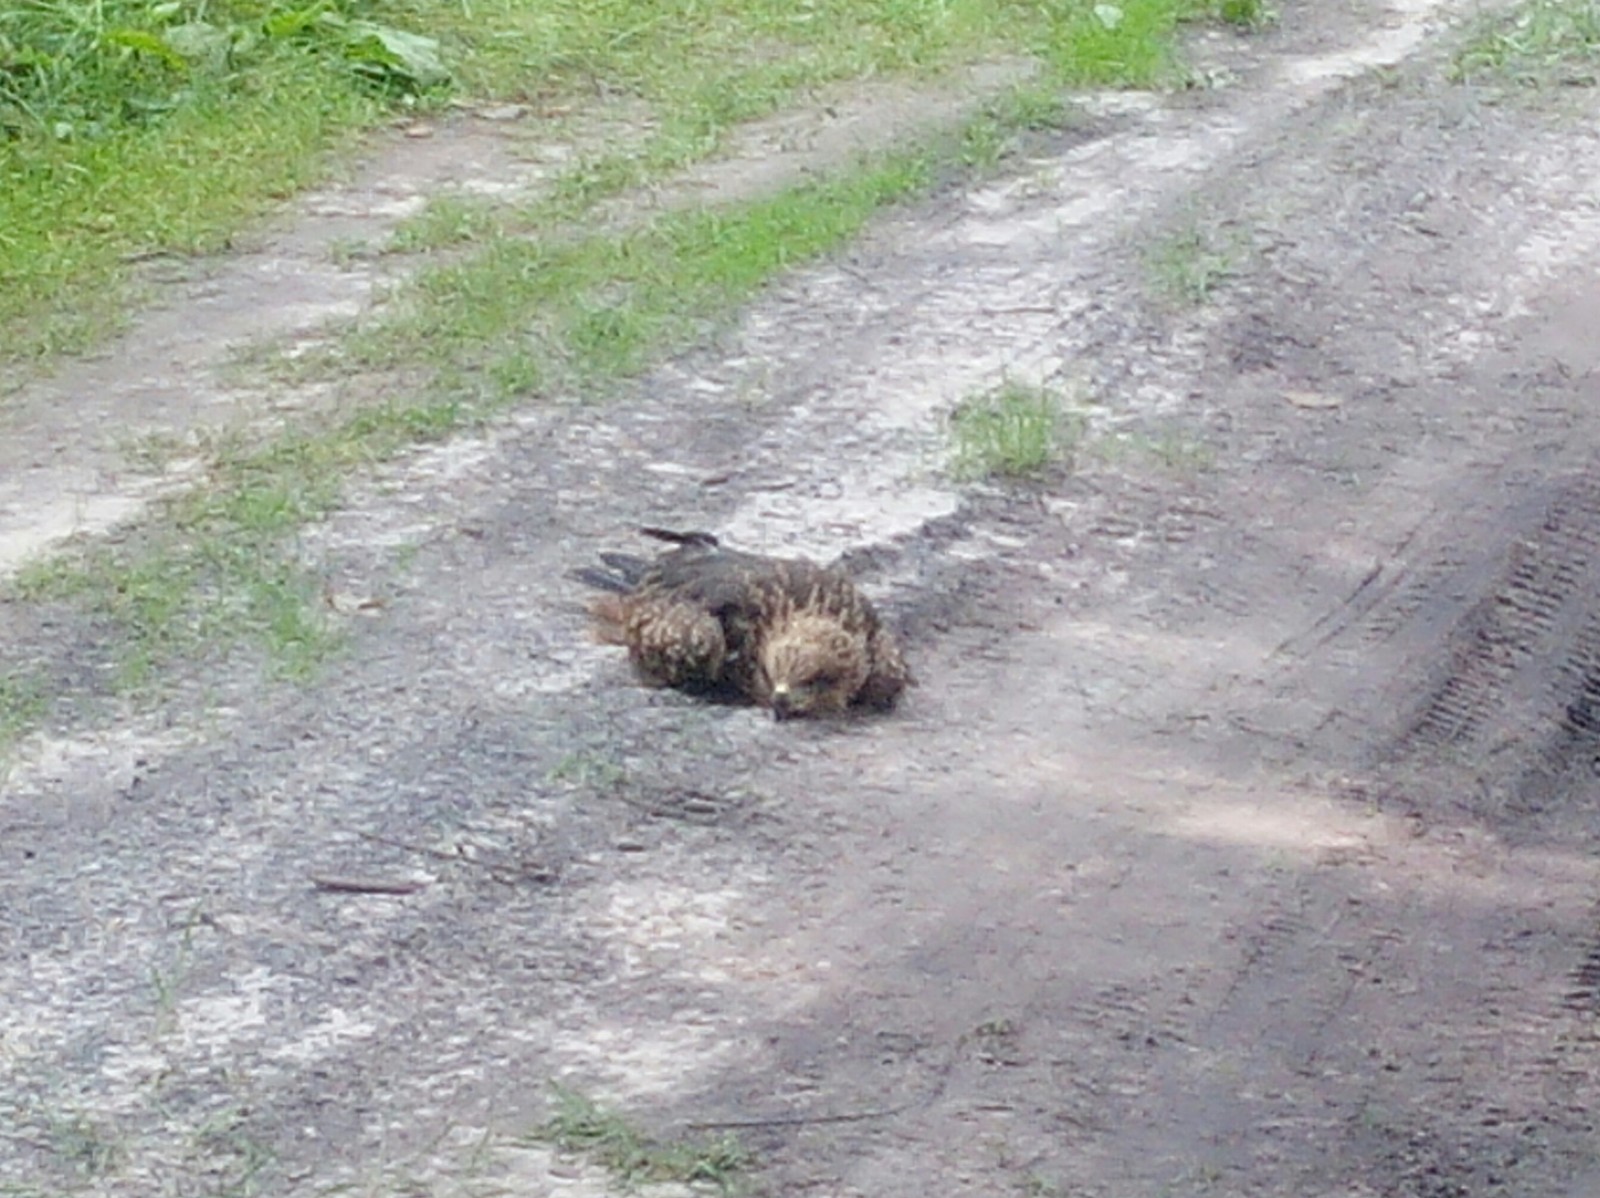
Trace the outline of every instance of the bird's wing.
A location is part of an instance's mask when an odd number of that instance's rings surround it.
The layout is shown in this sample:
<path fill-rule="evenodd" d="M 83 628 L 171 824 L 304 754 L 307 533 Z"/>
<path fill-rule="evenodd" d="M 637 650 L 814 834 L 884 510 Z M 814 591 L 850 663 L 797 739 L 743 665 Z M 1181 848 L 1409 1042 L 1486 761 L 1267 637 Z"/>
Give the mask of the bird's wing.
<path fill-rule="evenodd" d="M 635 664 L 646 676 L 665 685 L 677 687 L 712 687 L 721 684 L 729 649 L 721 620 L 702 606 L 665 591 L 654 591 L 634 597 L 628 604 L 624 635 Z"/>
<path fill-rule="evenodd" d="M 772 559 L 691 544 L 658 557 L 644 585 L 673 595 L 681 601 L 696 604 L 708 612 L 741 612 L 762 601 L 763 592 L 771 590 L 779 563 Z"/>

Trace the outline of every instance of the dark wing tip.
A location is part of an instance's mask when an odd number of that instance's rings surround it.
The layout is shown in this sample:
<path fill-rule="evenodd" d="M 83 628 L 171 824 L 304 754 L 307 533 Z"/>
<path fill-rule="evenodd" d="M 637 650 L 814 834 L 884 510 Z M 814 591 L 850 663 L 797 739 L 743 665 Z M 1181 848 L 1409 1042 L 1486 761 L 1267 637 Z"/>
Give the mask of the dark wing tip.
<path fill-rule="evenodd" d="M 682 531 L 671 530 L 658 527 L 643 527 L 638 530 L 644 536 L 674 544 L 712 548 L 718 547 L 720 543 L 718 538 L 712 533 L 700 530 Z"/>
<path fill-rule="evenodd" d="M 569 572 L 567 577 L 599 591 L 615 594 L 627 594 L 633 589 L 633 585 L 623 574 L 608 572 L 595 567 L 587 567 Z"/>

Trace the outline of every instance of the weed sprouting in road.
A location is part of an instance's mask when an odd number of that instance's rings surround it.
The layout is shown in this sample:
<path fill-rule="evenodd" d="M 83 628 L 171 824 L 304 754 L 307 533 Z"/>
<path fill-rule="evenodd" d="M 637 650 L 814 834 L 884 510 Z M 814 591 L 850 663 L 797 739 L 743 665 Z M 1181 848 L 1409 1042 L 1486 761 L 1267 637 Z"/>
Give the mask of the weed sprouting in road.
<path fill-rule="evenodd" d="M 1007 381 L 991 392 L 968 398 L 956 407 L 949 420 L 952 443 L 951 472 L 956 478 L 968 481 L 988 479 L 1023 479 L 1036 476 L 1053 464 L 1069 462 L 1082 436 L 1082 421 L 1064 410 L 1059 394 L 1051 388 Z"/>
<path fill-rule="evenodd" d="M 1217 20 L 1240 29 L 1248 30 L 1259 29 L 1272 24 L 1278 19 L 1278 12 L 1263 0 L 1215 0 L 1214 13 Z"/>
<path fill-rule="evenodd" d="M 569 1088 L 552 1085 L 554 1108 L 551 1118 L 528 1138 L 586 1158 L 603 1168 L 623 1187 L 632 1190 L 643 1184 L 673 1182 L 711 1184 L 724 1193 L 732 1192 L 754 1162 L 753 1155 L 731 1134 L 701 1139 L 661 1140 L 647 1136 L 620 1114 Z"/>
<path fill-rule="evenodd" d="M 961 133 L 960 160 L 965 166 L 982 171 L 992 170 L 1002 162 L 1013 147 L 1019 134 L 1068 128 L 1075 119 L 1074 109 L 1057 89 L 1035 83 L 1025 83 L 1017 86 L 985 106 L 967 124 Z"/>
<path fill-rule="evenodd" d="M 26 730 L 36 725 L 46 715 L 50 700 L 50 688 L 45 676 L 37 670 L 9 670 L 0 674 L 0 778 L 4 777 L 4 755 L 8 747 Z"/>
<path fill-rule="evenodd" d="M 1184 307 L 1196 307 L 1206 302 L 1220 285 L 1236 273 L 1239 267 L 1240 251 L 1231 240 L 1213 231 L 1194 226 L 1177 232 L 1153 245 L 1145 254 L 1145 266 L 1152 290 L 1168 303 Z"/>
<path fill-rule="evenodd" d="M 602 789 L 614 789 L 627 780 L 627 772 L 624 766 L 610 756 L 591 751 L 575 751 L 562 756 L 546 773 L 546 781 Z"/>

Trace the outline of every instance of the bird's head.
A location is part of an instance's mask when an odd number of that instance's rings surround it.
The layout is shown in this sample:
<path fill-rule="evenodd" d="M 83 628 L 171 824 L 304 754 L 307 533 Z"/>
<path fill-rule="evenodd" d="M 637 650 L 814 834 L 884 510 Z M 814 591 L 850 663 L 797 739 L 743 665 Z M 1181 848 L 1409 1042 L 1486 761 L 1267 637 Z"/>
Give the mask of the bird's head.
<path fill-rule="evenodd" d="M 806 614 L 795 616 L 770 633 L 760 648 L 760 662 L 769 686 L 772 711 L 776 719 L 836 713 L 846 709 L 866 681 L 870 665 L 864 636 L 846 629 L 837 619 L 824 615 Z"/>

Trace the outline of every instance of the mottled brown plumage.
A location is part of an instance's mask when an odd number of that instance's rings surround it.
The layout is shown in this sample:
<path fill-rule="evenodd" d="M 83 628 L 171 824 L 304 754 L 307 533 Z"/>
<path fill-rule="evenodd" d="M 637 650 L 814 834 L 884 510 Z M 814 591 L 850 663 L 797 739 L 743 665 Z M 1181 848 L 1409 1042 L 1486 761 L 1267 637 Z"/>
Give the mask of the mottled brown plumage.
<path fill-rule="evenodd" d="M 843 572 L 801 559 L 779 559 L 727 550 L 710 534 L 643 529 L 644 534 L 674 545 L 652 560 L 617 554 L 601 554 L 609 570 L 582 570 L 576 577 L 606 593 L 591 604 L 596 634 L 603 643 L 625 646 L 642 677 L 655 684 L 706 692 L 730 691 L 771 709 L 777 718 L 834 713 L 854 705 L 891 708 L 912 680 L 895 636 L 883 625 L 873 607 Z"/>

